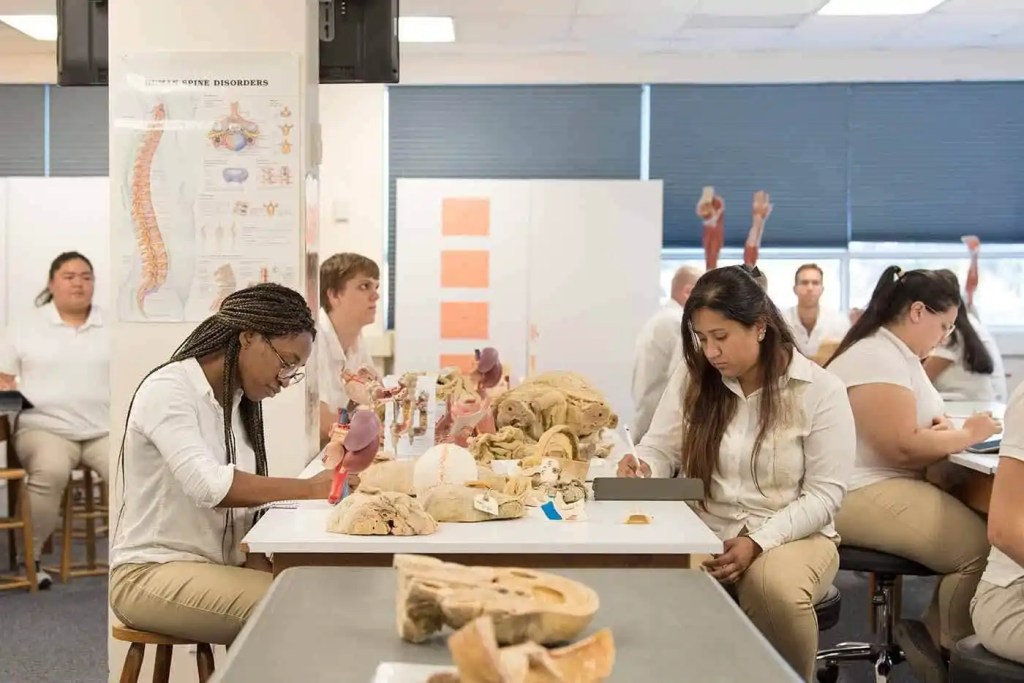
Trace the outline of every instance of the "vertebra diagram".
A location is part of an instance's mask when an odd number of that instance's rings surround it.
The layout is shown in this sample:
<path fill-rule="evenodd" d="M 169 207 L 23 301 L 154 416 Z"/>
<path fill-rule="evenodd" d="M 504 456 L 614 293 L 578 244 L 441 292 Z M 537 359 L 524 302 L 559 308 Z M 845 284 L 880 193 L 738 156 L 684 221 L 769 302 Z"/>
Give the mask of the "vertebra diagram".
<path fill-rule="evenodd" d="M 209 133 L 209 137 L 214 147 L 224 149 L 235 152 L 239 152 L 254 144 L 261 133 L 258 124 L 241 116 L 238 102 L 231 102 L 230 107 L 230 114 L 215 123 Z"/>
<path fill-rule="evenodd" d="M 151 170 L 154 158 L 162 137 L 166 112 L 163 104 L 159 104 L 152 110 L 152 118 L 143 137 L 134 162 L 132 174 L 131 214 L 142 264 L 142 277 L 136 293 L 136 301 L 141 314 L 145 316 L 145 298 L 158 290 L 166 282 L 168 269 L 168 255 L 160 230 L 152 200 L 151 179 Z"/>

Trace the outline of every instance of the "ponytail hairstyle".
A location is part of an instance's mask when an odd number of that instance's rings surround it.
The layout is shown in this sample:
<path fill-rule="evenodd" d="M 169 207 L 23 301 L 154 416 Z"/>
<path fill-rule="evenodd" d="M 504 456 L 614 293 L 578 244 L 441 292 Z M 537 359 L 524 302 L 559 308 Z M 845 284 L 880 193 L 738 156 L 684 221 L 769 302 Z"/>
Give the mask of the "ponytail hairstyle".
<path fill-rule="evenodd" d="M 985 375 L 991 375 L 994 371 L 994 364 L 993 359 L 970 320 L 968 308 L 965 301 L 961 297 L 953 334 L 945 343 L 946 346 L 954 346 L 958 341 L 962 342 L 963 362 L 965 368 L 968 372 Z M 953 271 L 946 269 L 935 271 L 950 282 L 960 291 L 958 278 Z"/>
<path fill-rule="evenodd" d="M 118 460 L 123 492 L 125 443 L 131 412 L 138 389 L 152 374 L 173 363 L 189 359 L 199 360 L 218 354 L 224 354 L 223 389 L 220 402 L 224 415 L 224 437 L 228 464 L 236 463 L 236 447 L 232 423 L 233 399 L 239 388 L 237 374 L 240 345 L 239 335 L 245 331 L 252 331 L 269 338 L 309 333 L 315 341 L 317 327 L 309 307 L 299 292 L 275 283 L 262 283 L 232 293 L 224 299 L 217 313 L 204 320 L 182 343 L 168 360 L 147 373 L 134 392 L 127 412 Z M 256 455 L 256 475 L 266 476 L 268 470 L 261 405 L 260 401 L 251 401 L 243 395 L 239 407 L 243 429 Z M 234 526 L 231 522 L 232 510 L 225 510 L 225 536 L 230 528 L 232 546 L 234 542 Z M 123 494 L 118 523 L 124 510 Z"/>
<path fill-rule="evenodd" d="M 47 281 L 47 285 L 36 297 L 34 301 L 36 307 L 41 307 L 49 303 L 53 300 L 53 296 L 49 286 L 57 272 L 66 263 L 76 260 L 81 260 L 87 265 L 90 271 L 93 271 L 93 265 L 89 259 L 77 251 L 70 251 L 59 254 L 51 263 L 49 270 Z"/>
<path fill-rule="evenodd" d="M 872 335 L 881 327 L 897 320 L 915 302 L 919 301 L 935 312 L 944 312 L 960 304 L 961 299 L 958 286 L 937 271 L 922 269 L 903 271 L 899 266 L 891 265 L 884 270 L 877 283 L 867 306 L 860 317 L 851 327 L 836 350 L 826 363 L 825 368 L 857 342 Z"/>
<path fill-rule="evenodd" d="M 795 342 L 789 327 L 750 267 L 738 265 L 718 268 L 707 272 L 698 280 L 685 305 L 682 323 L 683 353 L 688 372 L 688 380 L 683 398 L 683 469 L 687 477 L 702 479 L 705 497 L 709 497 L 711 479 L 718 466 L 718 456 L 723 436 L 737 409 L 737 397 L 722 381 L 721 373 L 710 364 L 702 350 L 691 325 L 694 314 L 701 309 L 709 309 L 748 328 L 760 323 L 765 325 L 764 339 L 760 343 L 758 362 L 761 385 L 759 428 L 750 465 L 756 487 L 761 488 L 757 480 L 757 461 L 763 441 L 785 412 L 778 380 L 786 373 L 795 350 Z"/>

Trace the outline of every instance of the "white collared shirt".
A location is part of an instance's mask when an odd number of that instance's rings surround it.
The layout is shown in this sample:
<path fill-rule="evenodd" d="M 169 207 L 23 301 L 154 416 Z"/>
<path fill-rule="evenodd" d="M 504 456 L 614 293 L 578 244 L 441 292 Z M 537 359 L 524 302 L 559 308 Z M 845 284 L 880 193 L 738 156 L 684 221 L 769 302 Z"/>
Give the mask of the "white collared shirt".
<path fill-rule="evenodd" d="M 228 464 L 224 430 L 224 413 L 199 363 L 195 358 L 168 364 L 145 379 L 137 391 L 127 423 L 124 448 L 124 510 L 120 520 L 114 512 L 110 515 L 116 531 L 111 550 L 111 567 L 131 563 L 164 563 L 176 560 L 238 565 L 245 561 L 239 545 L 251 518 L 246 509 L 215 509 L 231 488 L 235 470 L 253 473 L 256 468 L 255 453 L 244 431 L 239 409 L 241 390 L 233 398 L 231 425 L 235 440 L 236 464 Z M 234 526 L 234 536 L 227 527 L 229 517 Z"/>
<path fill-rule="evenodd" d="M 1011 396 L 1004 415 L 1005 430 L 1003 434 L 999 454 L 1001 458 L 1012 458 L 1024 461 L 1024 384 L 1019 384 Z M 999 549 L 993 546 L 990 552 L 986 569 L 981 579 L 997 586 L 1005 587 L 1024 577 L 1024 568 Z"/>
<path fill-rule="evenodd" d="M 109 381 L 110 333 L 99 308 L 93 304 L 85 324 L 77 328 L 64 322 L 53 303 L 48 303 L 35 311 L 25 321 L 9 324 L 5 341 L 0 347 L 0 373 L 17 376 L 19 390 L 35 407 L 19 414 L 17 430 L 40 429 L 74 441 L 84 441 L 106 435 L 109 431 L 110 385 Z"/>
<path fill-rule="evenodd" d="M 951 365 L 947 366 L 933 382 L 940 393 L 958 394 L 958 400 L 993 402 L 1006 402 L 1007 388 L 1003 359 L 993 336 L 973 314 L 968 313 L 968 320 L 974 328 L 993 361 L 993 372 L 989 376 L 968 371 L 964 364 L 964 347 L 959 335 L 954 336 L 952 343 L 938 346 L 930 355 L 951 361 Z"/>
<path fill-rule="evenodd" d="M 841 313 L 819 306 L 819 313 L 814 327 L 809 333 L 800 319 L 798 306 L 784 310 L 783 316 L 791 329 L 799 349 L 804 355 L 810 358 L 817 354 L 823 342 L 830 341 L 838 343 L 843 338 L 850 327 L 849 318 Z"/>
<path fill-rule="evenodd" d="M 789 416 L 765 437 L 757 462 L 757 481 L 751 471 L 751 458 L 759 427 L 760 389 L 745 398 L 737 380 L 723 378 L 723 382 L 736 395 L 737 409 L 722 438 L 717 467 L 712 477 L 707 510 L 696 510 L 703 520 L 723 541 L 736 536 L 745 526 L 751 538 L 765 550 L 820 532 L 838 541 L 833 521 L 843 499 L 854 457 L 855 425 L 845 388 L 837 378 L 800 354 L 794 353 L 786 375 L 780 381 L 782 388 L 780 394 Z M 683 364 L 672 375 L 649 430 L 637 448 L 637 455 L 651 467 L 653 476 L 668 477 L 678 474 L 682 463 L 683 413 L 682 401 L 688 374 Z"/>
<path fill-rule="evenodd" d="M 341 378 L 343 370 L 348 369 L 353 372 L 364 366 L 375 367 L 361 334 L 356 344 L 347 354 L 343 349 L 328 314 L 321 308 L 318 313 L 317 351 L 319 400 L 327 405 L 333 414 L 348 405 L 349 400 Z"/>
<path fill-rule="evenodd" d="M 632 395 L 634 406 L 634 417 L 631 431 L 634 439 L 641 439 L 648 429 L 672 373 L 683 361 L 681 327 L 684 308 L 671 298 L 668 303 L 660 309 L 645 323 L 637 338 L 632 379 Z"/>
<path fill-rule="evenodd" d="M 944 414 L 944 402 L 928 377 L 919 357 L 901 340 L 884 326 L 872 335 L 857 342 L 830 364 L 828 369 L 840 378 L 848 389 L 865 384 L 890 384 L 907 388 L 913 393 L 916 403 L 917 428 L 930 428 L 934 419 Z M 869 442 L 858 434 L 856 466 L 850 484 L 850 491 L 892 478 L 910 478 L 923 479 L 925 473 L 923 468 L 902 468 L 890 464 L 873 449 Z"/>

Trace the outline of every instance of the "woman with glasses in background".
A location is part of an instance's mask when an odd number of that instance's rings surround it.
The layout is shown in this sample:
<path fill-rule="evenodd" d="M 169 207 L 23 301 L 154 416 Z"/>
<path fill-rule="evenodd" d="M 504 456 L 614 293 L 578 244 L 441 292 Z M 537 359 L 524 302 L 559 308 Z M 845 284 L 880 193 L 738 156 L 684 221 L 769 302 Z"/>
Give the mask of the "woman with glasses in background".
<path fill-rule="evenodd" d="M 117 466 L 122 481 L 123 501 L 117 518 L 111 552 L 110 604 L 115 615 L 128 626 L 205 643 L 230 644 L 271 584 L 271 574 L 247 567 L 238 544 L 252 522 L 251 508 L 278 500 L 327 498 L 333 472 L 328 470 L 310 479 L 268 478 L 261 402 L 303 378 L 303 368 L 313 348 L 317 324 L 299 292 L 274 284 L 261 284 L 230 294 L 216 313 L 199 325 L 167 362 L 150 372 L 140 383 L 130 404 Z"/>
<path fill-rule="evenodd" d="M 924 622 L 904 620 L 897 627 L 897 637 L 918 677 L 927 682 L 946 680 L 943 652 L 974 631 L 968 609 L 984 567 L 989 548 L 984 521 L 960 501 L 925 478 L 927 469 L 1000 431 L 1000 424 L 988 414 L 973 415 L 956 429 L 944 415 L 944 404 L 921 362 L 954 331 L 961 300 L 957 285 L 931 269 L 904 271 L 892 265 L 884 270 L 865 309 L 825 366 L 845 382 L 856 423 L 858 456 L 847 494 L 835 522 L 843 544 L 873 549 L 913 560 L 942 575 Z"/>

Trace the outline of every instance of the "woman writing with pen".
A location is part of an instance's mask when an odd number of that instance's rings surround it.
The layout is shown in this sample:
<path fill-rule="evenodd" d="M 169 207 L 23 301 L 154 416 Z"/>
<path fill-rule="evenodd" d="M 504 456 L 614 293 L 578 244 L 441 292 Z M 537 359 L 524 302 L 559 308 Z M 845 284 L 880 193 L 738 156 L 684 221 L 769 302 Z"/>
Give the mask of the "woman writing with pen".
<path fill-rule="evenodd" d="M 705 569 L 734 592 L 743 611 L 804 680 L 813 681 L 818 634 L 814 604 L 825 595 L 838 569 L 837 535 L 833 526 L 854 460 L 855 426 L 843 383 L 799 353 L 781 314 L 746 267 L 734 266 L 712 270 L 699 279 L 685 305 L 682 326 L 684 361 L 675 371 L 635 455 L 626 455 L 619 465 L 619 476 L 693 477 L 703 480 L 705 496 L 697 513 L 724 542 L 724 553 L 705 562 Z"/>

